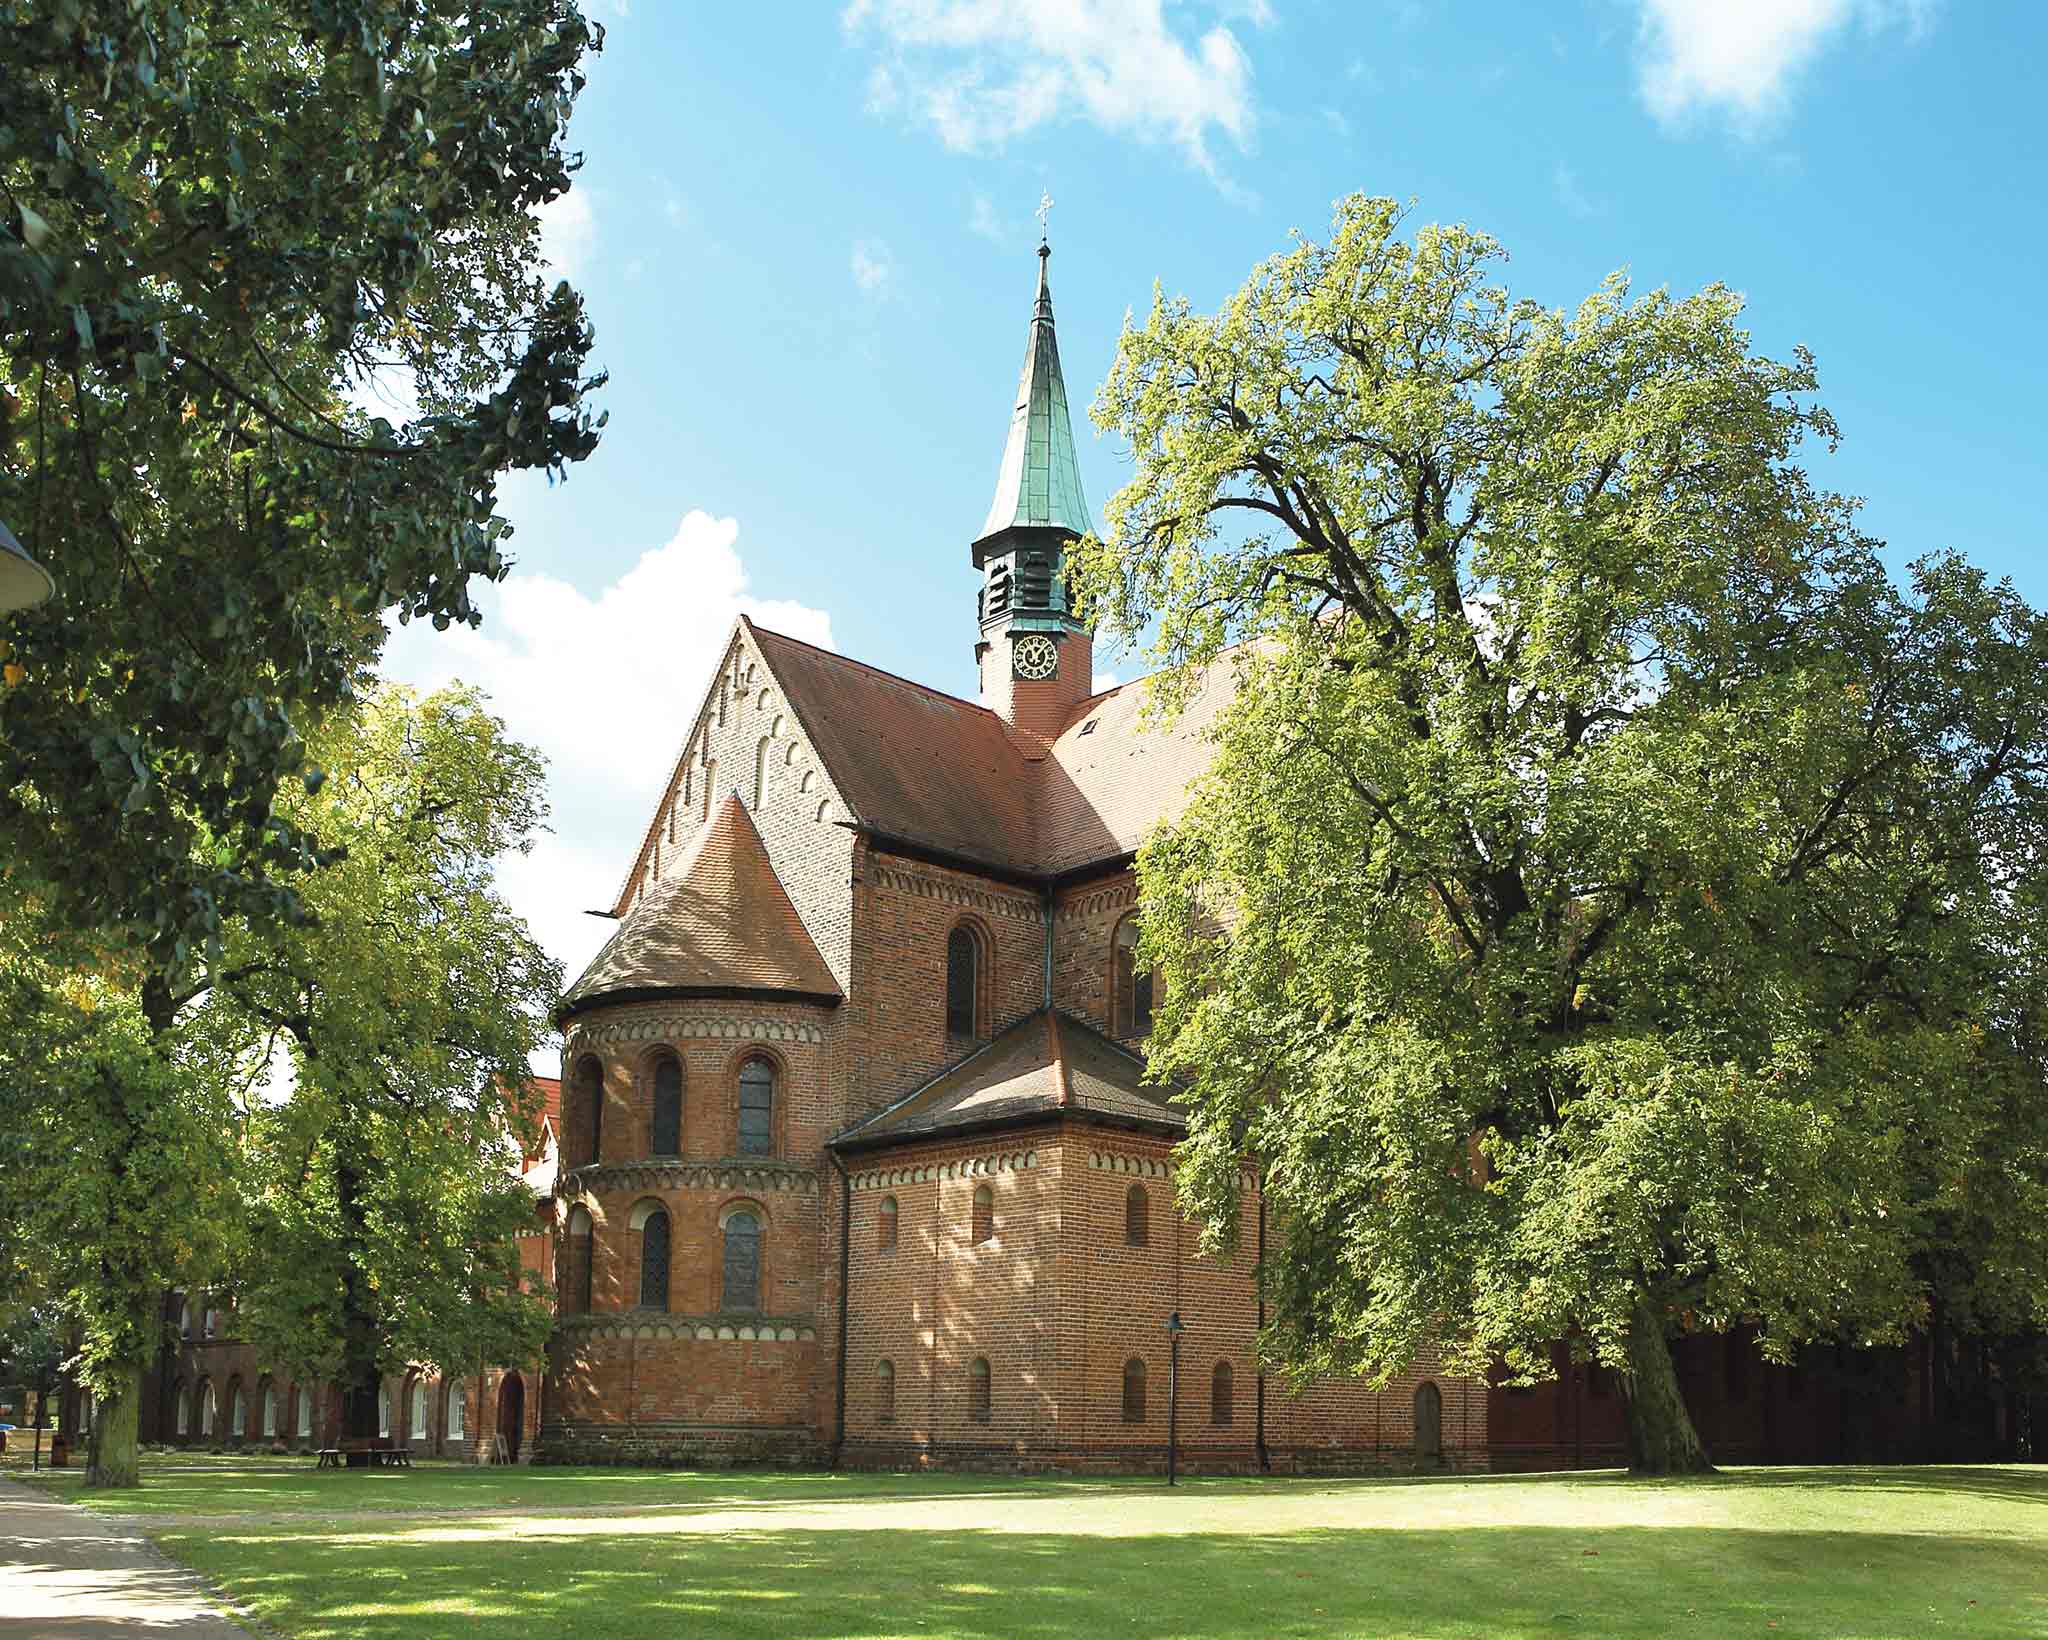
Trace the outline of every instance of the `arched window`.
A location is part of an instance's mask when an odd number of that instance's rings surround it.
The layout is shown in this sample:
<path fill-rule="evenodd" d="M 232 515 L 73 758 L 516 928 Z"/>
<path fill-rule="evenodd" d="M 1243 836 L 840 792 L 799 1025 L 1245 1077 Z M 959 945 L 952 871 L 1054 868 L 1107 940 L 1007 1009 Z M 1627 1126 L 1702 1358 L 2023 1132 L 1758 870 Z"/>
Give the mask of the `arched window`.
<path fill-rule="evenodd" d="M 976 1245 L 989 1241 L 994 1235 L 993 1192 L 990 1186 L 985 1183 L 976 1186 L 972 1200 L 971 1242 Z"/>
<path fill-rule="evenodd" d="M 702 818 L 708 819 L 712 809 L 717 773 L 717 760 L 711 759 L 705 763 L 702 799 Z M 723 721 L 723 714 L 721 709 L 721 721 Z"/>
<path fill-rule="evenodd" d="M 651 1153 L 657 1156 L 679 1156 L 681 1149 L 683 1081 L 681 1062 L 672 1055 L 664 1054 L 655 1064 L 651 1143 Z"/>
<path fill-rule="evenodd" d="M 766 794 L 772 744 L 771 737 L 762 736 L 757 744 L 754 777 L 752 810 L 757 814 L 761 811 Z"/>
<path fill-rule="evenodd" d="M 1133 1183 L 1129 1188 L 1126 1198 L 1125 1240 L 1128 1246 L 1145 1247 L 1149 1241 L 1149 1200 L 1147 1192 L 1141 1184 Z"/>
<path fill-rule="evenodd" d="M 1137 953 L 1139 930 L 1136 916 L 1127 916 L 1117 926 L 1113 940 L 1114 1009 L 1113 1034 L 1125 1038 L 1146 1036 L 1151 1029 L 1153 1006 L 1153 978 L 1149 971 L 1139 971 Z"/>
<path fill-rule="evenodd" d="M 209 1380 L 202 1383 L 200 1391 L 199 1422 L 199 1433 L 203 1436 L 211 1436 L 216 1433 L 217 1411 L 215 1392 Z"/>
<path fill-rule="evenodd" d="M 739 1080 L 738 1151 L 743 1155 L 772 1155 L 772 1124 L 775 1083 L 775 1067 L 764 1057 L 756 1056 L 747 1060 L 741 1069 Z"/>
<path fill-rule="evenodd" d="M 175 1433 L 181 1437 L 188 1435 L 190 1428 L 190 1403 L 183 1380 L 179 1380 L 173 1385 L 172 1398 L 174 1413 Z"/>
<path fill-rule="evenodd" d="M 379 1383 L 377 1395 L 378 1433 L 381 1438 L 389 1438 L 392 1433 L 392 1411 L 389 1390 L 387 1384 Z"/>
<path fill-rule="evenodd" d="M 1124 1365 L 1122 1385 L 1122 1420 L 1127 1423 L 1143 1423 L 1146 1418 L 1146 1367 L 1142 1359 L 1130 1358 Z"/>
<path fill-rule="evenodd" d="M 226 1396 L 226 1407 L 222 1430 L 224 1436 L 231 1439 L 239 1438 L 245 1426 L 245 1418 L 239 1379 L 231 1379 Z"/>
<path fill-rule="evenodd" d="M 429 1433 L 426 1386 L 423 1378 L 415 1378 L 412 1385 L 407 1432 L 408 1440 L 415 1443 L 428 1439 Z"/>
<path fill-rule="evenodd" d="M 310 1386 L 301 1385 L 296 1389 L 298 1433 L 301 1439 L 311 1440 L 314 1432 L 314 1389 Z"/>
<path fill-rule="evenodd" d="M 969 1416 L 972 1421 L 983 1424 L 991 1422 L 990 1363 L 984 1358 L 975 1358 L 969 1367 Z"/>
<path fill-rule="evenodd" d="M 1442 1406 L 1440 1389 L 1432 1382 L 1425 1381 L 1416 1389 L 1414 1401 L 1414 1430 L 1415 1456 L 1420 1459 L 1433 1459 L 1441 1456 L 1442 1444 L 1441 1430 Z"/>
<path fill-rule="evenodd" d="M 274 1385 L 266 1383 L 262 1392 L 260 1434 L 266 1438 L 274 1438 L 278 1432 L 278 1396 Z"/>
<path fill-rule="evenodd" d="M 876 1423 L 881 1424 L 892 1424 L 895 1419 L 895 1371 L 892 1360 L 884 1359 L 878 1362 L 876 1384 Z"/>
<path fill-rule="evenodd" d="M 596 1058 L 587 1056 L 578 1062 L 575 1075 L 577 1094 L 577 1119 L 582 1125 L 581 1137 L 584 1141 L 582 1152 L 583 1165 L 594 1165 L 600 1160 L 604 1095 L 602 1067 Z"/>
<path fill-rule="evenodd" d="M 565 1313 L 588 1313 L 592 1303 L 594 1223 L 587 1209 L 579 1205 L 570 1211 L 564 1249 L 564 1266 L 561 1282 L 561 1304 Z"/>
<path fill-rule="evenodd" d="M 641 1264 L 640 1307 L 665 1311 L 669 1308 L 670 1268 L 670 1219 L 667 1211 L 657 1209 L 646 1217 L 641 1229 Z"/>
<path fill-rule="evenodd" d="M 192 1318 L 189 1303 L 183 1294 L 176 1294 L 172 1302 L 172 1327 L 181 1337 L 190 1338 L 192 1329 Z"/>
<path fill-rule="evenodd" d="M 1211 1420 L 1214 1425 L 1227 1426 L 1233 1422 L 1234 1371 L 1229 1361 L 1220 1361 L 1215 1365 L 1212 1375 L 1212 1397 Z"/>
<path fill-rule="evenodd" d="M 947 943 L 946 992 L 946 1031 L 951 1036 L 971 1038 L 977 1034 L 980 955 L 980 943 L 973 929 L 963 924 L 953 929 Z"/>
<path fill-rule="evenodd" d="M 885 1252 L 894 1251 L 897 1245 L 899 1210 L 897 1199 L 892 1195 L 883 1198 L 877 1211 L 877 1250 Z"/>
<path fill-rule="evenodd" d="M 760 1308 L 760 1258 L 761 1228 L 759 1220 L 752 1211 L 741 1210 L 730 1213 L 725 1219 L 724 1234 L 722 1308 L 729 1311 L 756 1310 Z"/>

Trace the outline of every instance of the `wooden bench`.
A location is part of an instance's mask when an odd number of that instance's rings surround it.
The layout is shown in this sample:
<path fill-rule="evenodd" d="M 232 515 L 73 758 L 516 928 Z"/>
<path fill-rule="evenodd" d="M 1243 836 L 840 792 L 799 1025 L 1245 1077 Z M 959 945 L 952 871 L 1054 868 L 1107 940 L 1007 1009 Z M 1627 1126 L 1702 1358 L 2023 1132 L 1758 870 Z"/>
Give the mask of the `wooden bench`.
<path fill-rule="evenodd" d="M 409 1447 L 381 1438 L 376 1440 L 343 1439 L 338 1447 L 320 1450 L 317 1467 L 390 1467 L 411 1468 L 411 1455 Z"/>

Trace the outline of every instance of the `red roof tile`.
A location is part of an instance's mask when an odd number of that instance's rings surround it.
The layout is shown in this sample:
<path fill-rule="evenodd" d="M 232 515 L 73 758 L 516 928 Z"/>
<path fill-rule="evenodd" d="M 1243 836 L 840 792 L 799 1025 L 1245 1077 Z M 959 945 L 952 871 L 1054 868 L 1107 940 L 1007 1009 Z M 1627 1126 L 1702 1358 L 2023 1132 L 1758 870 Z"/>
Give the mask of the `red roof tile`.
<path fill-rule="evenodd" d="M 1034 769 L 997 715 L 985 708 L 748 623 L 805 732 L 858 820 L 872 829 L 1011 870 L 1031 870 L 1028 828 Z"/>
<path fill-rule="evenodd" d="M 1145 1086 L 1143 1060 L 1072 1015 L 1043 1009 L 1023 1019 L 914 1092 L 843 1133 L 836 1143 L 859 1147 L 1064 1111 L 1184 1129 L 1185 1118 L 1159 1091 Z"/>
<path fill-rule="evenodd" d="M 532 1075 L 528 1081 L 542 1093 L 544 1114 L 560 1129 L 562 1105 L 559 1078 Z"/>
<path fill-rule="evenodd" d="M 685 989 L 752 990 L 835 998 L 842 995 L 775 871 L 756 827 L 736 794 L 728 794 L 694 838 L 673 875 L 650 887 L 562 1001 L 561 1013 L 571 1014 L 604 996 Z"/>
<path fill-rule="evenodd" d="M 1156 821 L 1179 815 L 1190 784 L 1211 761 L 1207 732 L 1236 690 L 1235 660 L 1228 655 L 1209 668 L 1180 716 L 1168 725 L 1144 720 L 1142 679 L 1081 702 L 1046 754 L 1027 750 L 993 711 L 748 623 L 792 708 L 858 823 L 876 832 L 1012 872 L 1036 875 L 1061 873 L 1134 852 Z"/>

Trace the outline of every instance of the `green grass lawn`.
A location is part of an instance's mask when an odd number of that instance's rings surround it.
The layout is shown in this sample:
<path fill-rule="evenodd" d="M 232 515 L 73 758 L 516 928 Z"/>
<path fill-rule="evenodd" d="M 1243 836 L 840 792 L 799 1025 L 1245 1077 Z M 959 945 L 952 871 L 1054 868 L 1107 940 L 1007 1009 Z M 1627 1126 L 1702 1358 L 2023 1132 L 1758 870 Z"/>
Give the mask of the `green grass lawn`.
<path fill-rule="evenodd" d="M 1741 1470 L 1707 1482 L 1645 1483 L 1611 1475 L 1343 1481 L 1199 1479 L 1170 1492 L 1159 1482 L 428 1467 L 409 1472 L 325 1473 L 273 1464 L 241 1471 L 152 1465 L 142 1492 L 92 1500 L 92 1507 L 134 1513 L 160 1544 L 287 1636 L 532 1636 L 903 1637 L 1373 1636 L 1375 1640 L 1565 1636 L 2048 1637 L 2048 1470 L 2015 1468 Z"/>

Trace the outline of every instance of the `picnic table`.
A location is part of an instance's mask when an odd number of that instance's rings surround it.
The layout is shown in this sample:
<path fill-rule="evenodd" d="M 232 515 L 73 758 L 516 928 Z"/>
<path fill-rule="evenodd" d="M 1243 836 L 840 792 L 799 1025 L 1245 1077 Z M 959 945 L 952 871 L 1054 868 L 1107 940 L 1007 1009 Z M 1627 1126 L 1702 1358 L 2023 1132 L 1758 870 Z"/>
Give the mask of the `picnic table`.
<path fill-rule="evenodd" d="M 345 1439 L 336 1447 L 321 1449 L 318 1454 L 316 1468 L 369 1467 L 411 1467 L 411 1453 L 408 1447 L 387 1439 L 369 1440 L 360 1439 Z"/>

